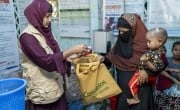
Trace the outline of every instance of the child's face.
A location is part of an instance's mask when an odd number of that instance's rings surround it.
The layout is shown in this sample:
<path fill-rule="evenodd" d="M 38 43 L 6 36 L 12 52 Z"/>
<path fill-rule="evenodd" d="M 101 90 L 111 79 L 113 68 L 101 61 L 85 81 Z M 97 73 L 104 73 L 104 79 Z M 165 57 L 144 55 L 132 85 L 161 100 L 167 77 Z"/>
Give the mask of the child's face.
<path fill-rule="evenodd" d="M 172 48 L 173 57 L 177 59 L 180 59 L 180 45 L 175 45 L 173 49 Z"/>
<path fill-rule="evenodd" d="M 160 48 L 161 44 L 162 44 L 160 40 L 151 32 L 149 32 L 146 34 L 147 44 L 148 48 L 152 50 Z"/>

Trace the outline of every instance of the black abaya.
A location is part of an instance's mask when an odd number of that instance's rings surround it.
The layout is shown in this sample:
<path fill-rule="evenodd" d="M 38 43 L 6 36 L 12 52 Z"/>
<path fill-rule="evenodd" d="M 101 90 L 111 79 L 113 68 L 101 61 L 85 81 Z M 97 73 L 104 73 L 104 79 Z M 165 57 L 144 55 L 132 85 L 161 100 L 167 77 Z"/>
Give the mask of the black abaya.
<path fill-rule="evenodd" d="M 139 87 L 139 91 L 138 95 L 140 100 L 140 103 L 133 105 L 128 105 L 127 100 L 127 98 L 132 98 L 132 96 L 129 89 L 128 84 L 129 81 L 134 73 L 133 71 L 125 71 L 117 70 L 117 82 L 121 88 L 123 92 L 118 96 L 117 109 L 118 110 L 155 110 L 154 107 L 153 90 L 151 84 L 147 83 Z"/>

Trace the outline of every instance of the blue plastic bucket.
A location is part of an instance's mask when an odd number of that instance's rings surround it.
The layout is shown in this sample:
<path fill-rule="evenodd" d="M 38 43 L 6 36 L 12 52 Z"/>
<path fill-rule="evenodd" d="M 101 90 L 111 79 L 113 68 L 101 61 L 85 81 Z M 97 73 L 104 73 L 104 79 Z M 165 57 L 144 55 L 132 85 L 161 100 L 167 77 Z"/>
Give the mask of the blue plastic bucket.
<path fill-rule="evenodd" d="M 4 79 L 0 80 L 0 110 L 25 110 L 25 93 L 26 81 L 24 79 L 18 78 L 10 78 L 8 79 Z"/>

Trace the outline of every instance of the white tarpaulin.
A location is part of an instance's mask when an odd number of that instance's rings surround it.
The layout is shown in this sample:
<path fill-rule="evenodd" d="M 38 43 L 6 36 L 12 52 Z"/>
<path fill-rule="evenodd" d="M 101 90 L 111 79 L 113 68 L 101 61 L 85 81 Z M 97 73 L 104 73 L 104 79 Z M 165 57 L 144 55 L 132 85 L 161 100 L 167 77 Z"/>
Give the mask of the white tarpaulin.
<path fill-rule="evenodd" d="M 180 0 L 149 0 L 148 2 L 148 6 L 147 21 L 147 25 L 149 29 L 155 27 L 162 27 L 166 29 L 167 29 L 169 37 L 170 36 L 180 36 L 180 10 L 179 12 L 180 6 L 179 8 L 180 4 Z"/>

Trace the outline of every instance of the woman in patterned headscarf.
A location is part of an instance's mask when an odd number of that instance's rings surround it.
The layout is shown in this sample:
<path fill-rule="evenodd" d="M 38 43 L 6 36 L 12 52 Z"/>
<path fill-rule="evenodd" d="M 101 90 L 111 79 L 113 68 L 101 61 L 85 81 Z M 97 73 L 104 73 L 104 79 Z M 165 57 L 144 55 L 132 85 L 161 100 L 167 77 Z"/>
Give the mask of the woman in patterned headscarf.
<path fill-rule="evenodd" d="M 66 74 L 70 73 L 70 61 L 72 60 L 70 56 L 73 54 L 83 52 L 87 50 L 87 46 L 83 44 L 78 45 L 71 48 L 63 52 L 59 48 L 58 44 L 54 38 L 51 29 L 51 23 L 50 25 L 52 10 L 52 6 L 45 0 L 34 0 L 24 11 L 26 17 L 29 23 L 28 25 L 22 33 L 19 38 L 21 58 L 21 65 L 23 69 L 23 73 L 22 76 L 27 80 L 26 95 L 27 101 L 26 110 L 68 110 L 66 99 L 64 92 L 63 85 L 63 79 Z"/>
<path fill-rule="evenodd" d="M 132 97 L 130 93 L 130 91 L 128 87 L 128 83 L 129 81 L 136 69 L 136 66 L 141 56 L 148 49 L 146 43 L 147 42 L 145 36 L 147 30 L 145 26 L 138 15 L 134 14 L 123 14 L 118 20 L 117 28 L 119 29 L 119 34 L 117 40 L 117 41 L 114 46 L 107 55 L 104 62 L 107 64 L 109 63 L 115 65 L 115 66 L 117 70 L 117 81 L 123 92 L 118 96 L 117 109 L 118 110 L 154 110 L 153 98 L 150 84 L 146 83 L 148 75 L 148 72 L 142 71 L 141 71 L 139 79 L 138 78 L 140 86 L 141 84 L 139 91 L 139 97 L 141 101 L 141 102 L 135 105 L 128 105 L 127 101 L 126 99 Z"/>

